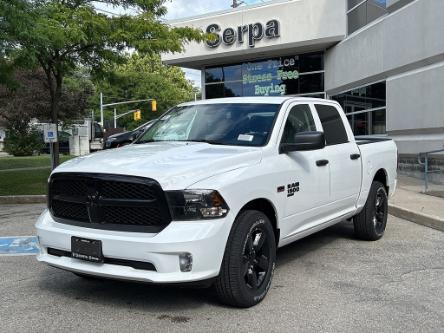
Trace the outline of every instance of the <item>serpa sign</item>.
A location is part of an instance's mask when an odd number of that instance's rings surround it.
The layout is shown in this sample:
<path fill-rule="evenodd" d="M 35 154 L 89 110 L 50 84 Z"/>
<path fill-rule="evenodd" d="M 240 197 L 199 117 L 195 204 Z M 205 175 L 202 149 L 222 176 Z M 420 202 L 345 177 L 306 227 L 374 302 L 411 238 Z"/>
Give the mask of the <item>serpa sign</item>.
<path fill-rule="evenodd" d="M 222 42 L 227 46 L 233 45 L 236 41 L 240 44 L 243 44 L 246 37 L 248 40 L 248 44 L 251 48 L 255 47 L 255 43 L 265 38 L 272 39 L 280 36 L 280 30 L 279 21 L 275 20 L 269 20 L 264 27 L 264 25 L 260 23 L 256 23 L 237 27 L 237 29 L 231 28 L 226 28 L 220 35 L 221 27 L 217 24 L 212 24 L 207 27 L 206 32 L 209 34 L 213 34 L 215 39 L 206 42 L 207 46 L 211 48 L 217 48 Z"/>

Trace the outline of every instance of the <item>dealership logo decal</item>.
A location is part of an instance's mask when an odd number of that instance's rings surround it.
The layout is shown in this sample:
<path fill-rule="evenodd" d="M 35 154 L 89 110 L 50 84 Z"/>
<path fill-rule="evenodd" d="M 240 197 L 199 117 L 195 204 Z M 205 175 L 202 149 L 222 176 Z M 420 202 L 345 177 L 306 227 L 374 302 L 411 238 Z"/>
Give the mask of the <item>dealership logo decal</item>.
<path fill-rule="evenodd" d="M 257 23 L 239 26 L 235 29 L 230 27 L 223 30 L 222 34 L 220 34 L 222 28 L 217 24 L 212 24 L 207 27 L 206 33 L 213 34 L 214 38 L 215 39 L 206 41 L 207 46 L 211 48 L 216 48 L 222 43 L 228 46 L 232 45 L 235 43 L 243 44 L 244 42 L 248 42 L 249 47 L 254 48 L 256 42 L 261 40 L 264 38 L 271 39 L 280 37 L 280 26 L 278 20 L 270 20 L 264 25 L 260 23 Z"/>

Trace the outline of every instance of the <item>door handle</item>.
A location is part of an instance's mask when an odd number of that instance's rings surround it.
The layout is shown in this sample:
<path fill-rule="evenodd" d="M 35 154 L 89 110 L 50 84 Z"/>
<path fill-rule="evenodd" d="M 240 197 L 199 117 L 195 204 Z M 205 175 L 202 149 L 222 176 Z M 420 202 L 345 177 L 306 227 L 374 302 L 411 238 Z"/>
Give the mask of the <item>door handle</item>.
<path fill-rule="evenodd" d="M 362 156 L 359 154 L 351 154 L 350 157 L 351 160 L 356 160 L 360 158 Z"/>
<path fill-rule="evenodd" d="M 329 162 L 328 160 L 322 159 L 324 160 L 320 160 L 316 161 L 316 165 L 320 167 L 323 166 L 327 165 Z"/>

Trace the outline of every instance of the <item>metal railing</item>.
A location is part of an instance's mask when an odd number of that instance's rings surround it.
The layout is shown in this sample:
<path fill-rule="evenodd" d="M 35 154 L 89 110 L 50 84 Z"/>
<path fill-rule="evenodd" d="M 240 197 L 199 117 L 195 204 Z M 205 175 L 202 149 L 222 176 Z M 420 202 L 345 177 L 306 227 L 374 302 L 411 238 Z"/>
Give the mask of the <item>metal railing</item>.
<path fill-rule="evenodd" d="M 436 170 L 429 170 L 429 165 L 430 167 L 429 161 L 430 155 L 433 154 L 437 153 L 444 152 L 444 148 L 439 150 L 435 150 L 426 152 L 422 152 L 418 154 L 418 162 L 420 165 L 424 165 L 424 192 L 428 192 L 429 182 L 429 174 L 432 173 L 437 173 L 442 171 L 440 169 Z"/>

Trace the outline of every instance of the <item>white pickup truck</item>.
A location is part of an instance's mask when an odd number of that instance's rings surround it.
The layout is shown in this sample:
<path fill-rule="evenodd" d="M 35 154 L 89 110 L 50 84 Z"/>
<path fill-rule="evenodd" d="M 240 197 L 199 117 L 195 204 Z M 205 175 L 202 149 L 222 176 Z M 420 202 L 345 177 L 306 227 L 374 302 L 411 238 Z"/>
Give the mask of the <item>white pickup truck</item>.
<path fill-rule="evenodd" d="M 366 240 L 376 240 L 382 237 L 387 223 L 387 200 L 396 188 L 397 150 L 394 142 L 387 138 L 355 138 L 339 104 L 327 100 L 291 97 L 230 98 L 181 104 L 165 114 L 133 144 L 114 150 L 100 152 L 68 161 L 54 170 L 49 179 L 48 208 L 39 218 L 36 225 L 40 247 L 38 260 L 81 276 L 123 279 L 165 284 L 170 283 L 206 282 L 214 285 L 222 303 L 240 307 L 253 306 L 263 299 L 270 287 L 276 260 L 276 249 L 341 221 L 353 218 L 356 237 Z"/>

